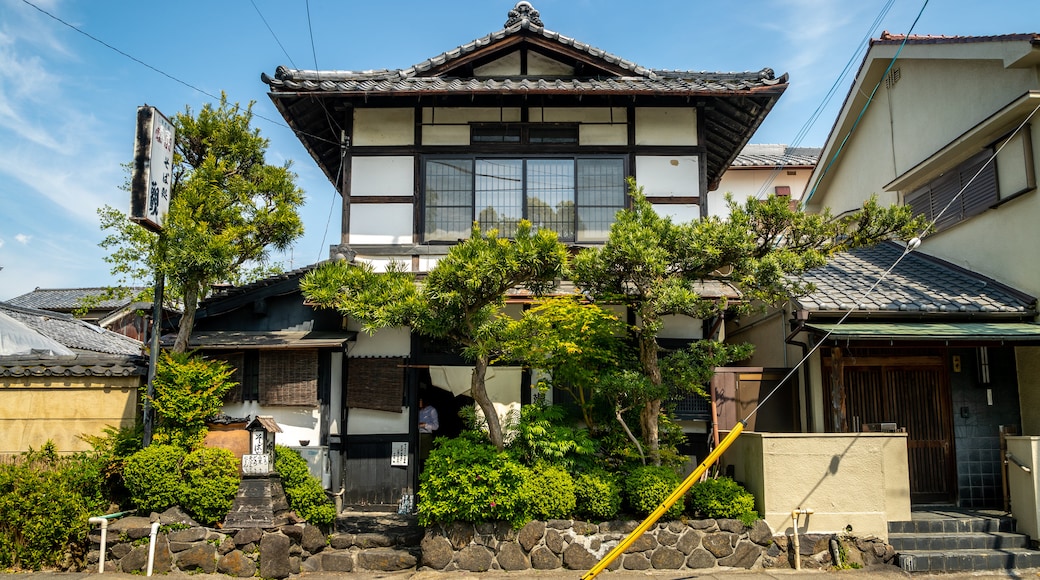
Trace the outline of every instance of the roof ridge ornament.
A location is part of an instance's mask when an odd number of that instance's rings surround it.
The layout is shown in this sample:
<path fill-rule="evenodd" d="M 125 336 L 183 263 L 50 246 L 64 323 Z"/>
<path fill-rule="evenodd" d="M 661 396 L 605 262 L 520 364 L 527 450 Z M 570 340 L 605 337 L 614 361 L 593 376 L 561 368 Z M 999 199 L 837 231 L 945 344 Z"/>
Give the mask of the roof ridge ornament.
<path fill-rule="evenodd" d="M 524 0 L 518 2 L 508 13 L 508 18 L 504 26 L 506 28 L 525 20 L 536 26 L 544 26 L 539 13 L 528 1 Z"/>

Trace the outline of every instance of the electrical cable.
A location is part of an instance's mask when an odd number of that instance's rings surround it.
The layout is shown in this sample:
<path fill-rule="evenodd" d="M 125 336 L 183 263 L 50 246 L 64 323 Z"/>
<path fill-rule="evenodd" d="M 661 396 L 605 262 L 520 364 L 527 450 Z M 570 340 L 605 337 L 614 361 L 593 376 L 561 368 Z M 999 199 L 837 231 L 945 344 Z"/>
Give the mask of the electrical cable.
<path fill-rule="evenodd" d="M 256 5 L 255 0 L 249 0 L 257 13 L 267 28 L 289 62 L 294 68 L 298 68 L 297 66 L 265 18 Z"/>

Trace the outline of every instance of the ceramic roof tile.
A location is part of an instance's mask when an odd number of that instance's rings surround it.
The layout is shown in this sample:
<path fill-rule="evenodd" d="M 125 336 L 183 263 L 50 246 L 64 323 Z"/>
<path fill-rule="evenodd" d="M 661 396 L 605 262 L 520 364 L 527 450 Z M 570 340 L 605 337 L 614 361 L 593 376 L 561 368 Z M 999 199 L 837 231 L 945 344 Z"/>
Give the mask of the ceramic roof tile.
<path fill-rule="evenodd" d="M 730 167 L 762 167 L 803 166 L 814 167 L 818 161 L 822 148 L 792 147 L 786 145 L 768 144 L 747 144 L 733 161 Z"/>
<path fill-rule="evenodd" d="M 47 310 L 70 311 L 81 307 L 83 299 L 105 295 L 107 288 L 72 288 L 44 289 L 38 288 L 33 291 L 8 300 L 8 304 L 21 307 Z M 132 302 L 132 298 L 109 298 L 98 303 L 93 309 L 115 309 L 123 307 Z M 135 294 L 145 290 L 142 288 L 130 288 Z"/>
<path fill-rule="evenodd" d="M 865 293 L 899 258 L 903 251 L 901 246 L 890 241 L 873 247 L 856 249 L 836 256 L 825 266 L 808 272 L 802 279 L 817 287 L 813 293 L 794 300 L 798 308 L 816 312 L 857 310 L 883 312 L 938 312 L 1036 315 L 1036 298 L 1024 294 L 983 276 L 959 268 L 947 262 L 916 252 L 907 255 L 868 297 Z"/>
<path fill-rule="evenodd" d="M 77 319 L 68 314 L 20 307 L 0 302 L 0 311 L 19 322 L 28 328 L 75 351 L 126 356 L 137 356 L 142 354 L 144 346 L 141 342 Z"/>

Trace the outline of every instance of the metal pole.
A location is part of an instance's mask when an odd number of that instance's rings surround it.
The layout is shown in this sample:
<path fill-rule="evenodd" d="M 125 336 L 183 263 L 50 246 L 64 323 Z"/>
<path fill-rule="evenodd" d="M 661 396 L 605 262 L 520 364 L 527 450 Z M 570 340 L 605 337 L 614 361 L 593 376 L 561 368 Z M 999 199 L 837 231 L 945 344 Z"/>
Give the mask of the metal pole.
<path fill-rule="evenodd" d="M 147 393 L 142 405 L 143 413 L 143 447 L 150 446 L 153 430 L 153 414 L 151 402 L 155 395 L 154 384 L 159 348 L 159 341 L 162 325 L 162 316 L 163 310 L 162 306 L 164 291 L 164 275 L 157 269 L 155 279 L 155 286 L 153 300 L 152 326 L 150 340 L 150 350 L 148 376 Z"/>
<path fill-rule="evenodd" d="M 736 424 L 733 429 L 705 459 L 653 512 L 627 537 L 622 541 L 582 577 L 582 580 L 590 580 L 594 578 L 623 553 L 669 509 L 674 503 L 678 501 L 736 439 L 746 426 L 746 421 L 741 421 Z"/>

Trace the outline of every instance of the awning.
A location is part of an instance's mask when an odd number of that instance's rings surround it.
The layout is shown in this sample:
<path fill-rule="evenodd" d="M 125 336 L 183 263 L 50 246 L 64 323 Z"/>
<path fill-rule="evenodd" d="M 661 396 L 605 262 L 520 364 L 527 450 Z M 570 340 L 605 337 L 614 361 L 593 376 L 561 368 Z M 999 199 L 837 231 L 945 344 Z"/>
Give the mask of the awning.
<path fill-rule="evenodd" d="M 860 323 L 831 324 L 811 323 L 806 327 L 822 334 L 830 333 L 830 338 L 854 340 L 936 340 L 988 342 L 999 341 L 1013 342 L 1040 341 L 1040 324 L 1021 322 L 977 322 L 953 323 L 899 322 Z"/>
<path fill-rule="evenodd" d="M 192 333 L 188 347 L 194 349 L 284 349 L 342 348 L 347 342 L 356 340 L 357 333 L 352 331 L 337 332 L 299 331 L 199 331 Z M 162 341 L 164 346 L 171 346 L 175 337 L 166 335 Z"/>

